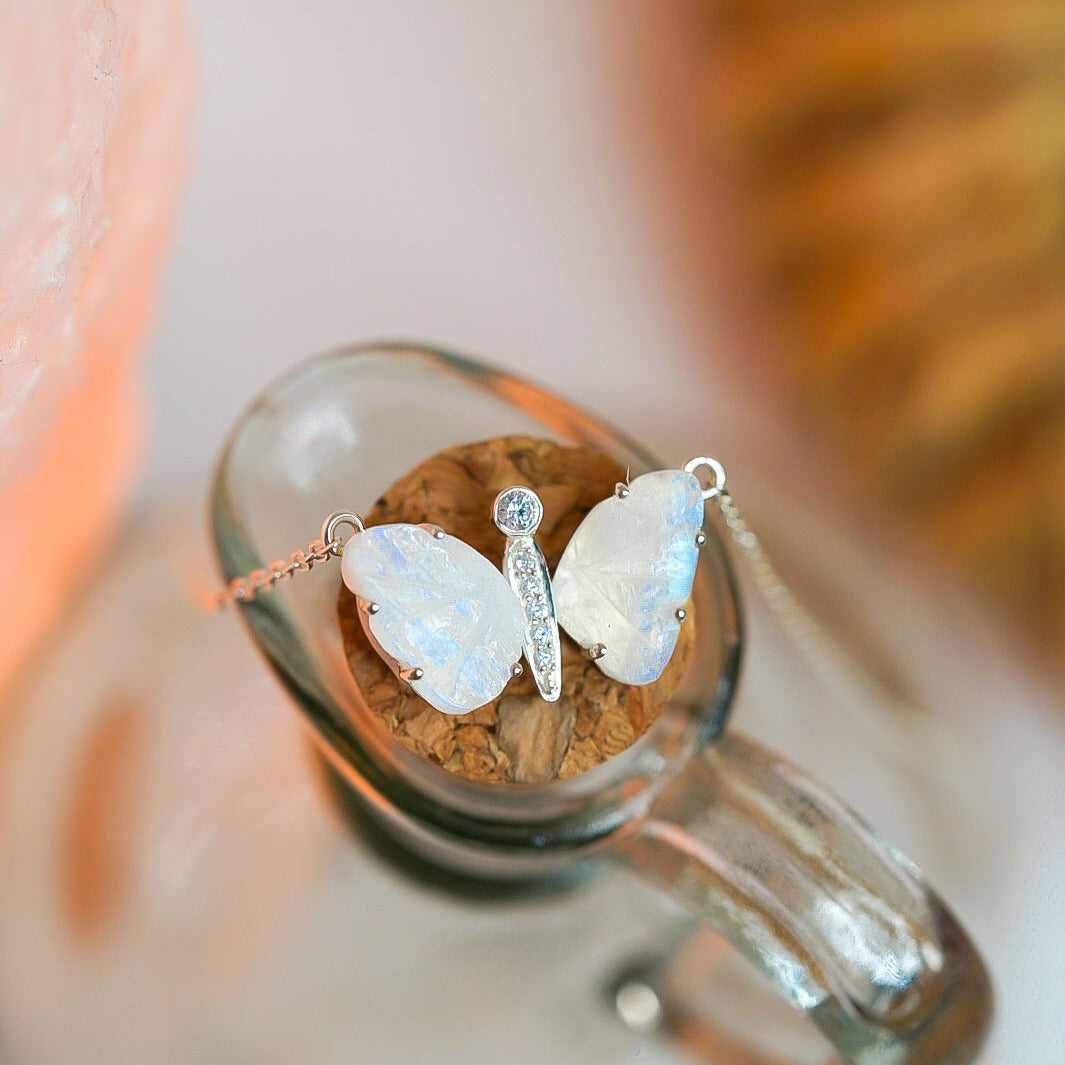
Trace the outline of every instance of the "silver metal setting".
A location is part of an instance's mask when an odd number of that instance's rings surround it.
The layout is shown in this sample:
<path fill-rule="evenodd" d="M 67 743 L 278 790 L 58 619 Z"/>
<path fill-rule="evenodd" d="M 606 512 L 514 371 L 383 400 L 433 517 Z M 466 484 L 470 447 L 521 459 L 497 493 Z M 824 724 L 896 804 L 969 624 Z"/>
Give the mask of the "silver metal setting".
<path fill-rule="evenodd" d="M 602 643 L 598 643 L 583 650 L 586 657 L 593 661 L 597 661 L 603 658 L 607 652 L 606 646 Z"/>
<path fill-rule="evenodd" d="M 543 516 L 543 507 L 539 496 L 531 488 L 516 485 L 508 487 L 498 494 L 493 505 L 493 521 L 504 535 L 511 537 L 533 536 L 538 528 Z"/>
<path fill-rule="evenodd" d="M 398 675 L 400 679 L 408 683 L 416 682 L 424 677 L 424 671 L 419 667 L 408 667 L 400 670 Z"/>
<path fill-rule="evenodd" d="M 675 616 L 678 622 L 684 622 L 687 617 L 687 611 L 683 608 L 678 608 L 675 612 Z"/>
<path fill-rule="evenodd" d="M 522 486 L 511 486 L 498 495 L 493 506 L 493 520 L 507 538 L 501 569 L 522 606 L 524 622 L 523 652 L 541 697 L 548 702 L 556 701 L 562 692 L 561 647 L 547 564 L 533 536 L 541 521 L 543 512 L 542 502 L 533 490 Z"/>
<path fill-rule="evenodd" d="M 630 489 L 624 482 L 617 482 L 615 486 L 614 493 L 619 499 L 626 499 L 630 494 Z"/>
<path fill-rule="evenodd" d="M 701 547 L 705 545 L 707 539 L 706 535 L 702 530 L 696 534 L 695 539 L 695 543 L 697 547 Z"/>

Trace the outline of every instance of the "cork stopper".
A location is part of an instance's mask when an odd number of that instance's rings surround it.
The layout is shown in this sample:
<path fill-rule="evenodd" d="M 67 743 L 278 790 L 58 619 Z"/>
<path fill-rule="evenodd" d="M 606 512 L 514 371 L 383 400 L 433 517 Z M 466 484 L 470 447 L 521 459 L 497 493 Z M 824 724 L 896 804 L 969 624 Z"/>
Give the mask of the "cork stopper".
<path fill-rule="evenodd" d="M 395 676 L 370 645 L 359 619 L 354 595 L 343 585 L 337 601 L 338 618 L 348 664 L 372 712 L 386 729 L 415 754 L 459 776 L 480 781 L 533 783 L 568 778 L 605 762 L 633 744 L 659 716 L 682 680 L 693 642 L 695 620 L 690 609 L 672 659 L 659 680 L 647 686 L 623 685 L 606 677 L 570 638 L 562 634 L 562 693 L 557 703 L 542 700 L 528 672 L 510 682 L 499 698 L 467 714 L 455 717 L 438 712 Z M 499 566 L 506 540 L 492 521 L 492 506 L 497 494 L 510 485 L 523 484 L 537 490 L 545 511 L 536 538 L 552 573 L 578 524 L 595 504 L 608 497 L 628 472 L 604 454 L 524 436 L 509 436 L 450 448 L 432 456 L 395 482 L 364 517 L 367 525 L 432 522 L 466 542 Z"/>

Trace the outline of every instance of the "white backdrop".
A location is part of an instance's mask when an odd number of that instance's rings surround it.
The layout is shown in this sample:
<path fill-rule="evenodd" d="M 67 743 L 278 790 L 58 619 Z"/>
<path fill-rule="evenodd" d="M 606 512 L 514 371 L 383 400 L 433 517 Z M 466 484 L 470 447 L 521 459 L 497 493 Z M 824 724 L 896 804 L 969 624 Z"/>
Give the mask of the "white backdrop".
<path fill-rule="evenodd" d="M 393 2 L 337 4 L 313 0 L 298 7 L 279 3 L 198 3 L 192 8 L 204 66 L 193 170 L 166 282 L 150 360 L 157 429 L 152 481 L 201 483 L 224 432 L 253 392 L 280 369 L 332 345 L 360 339 L 419 339 L 473 354 L 549 384 L 639 435 L 675 460 L 717 446 L 722 432 L 706 418 L 729 418 L 728 404 L 708 386 L 710 374 L 695 358 L 670 293 L 616 89 L 619 41 L 611 4 L 542 0 L 536 4 Z"/>

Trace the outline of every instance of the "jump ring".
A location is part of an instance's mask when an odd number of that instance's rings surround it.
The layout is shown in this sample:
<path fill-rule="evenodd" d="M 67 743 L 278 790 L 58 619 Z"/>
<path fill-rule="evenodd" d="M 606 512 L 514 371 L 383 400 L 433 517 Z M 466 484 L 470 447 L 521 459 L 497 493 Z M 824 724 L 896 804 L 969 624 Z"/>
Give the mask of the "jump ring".
<path fill-rule="evenodd" d="M 321 538 L 330 555 L 338 556 L 342 553 L 343 545 L 338 536 L 338 529 L 342 526 L 351 526 L 353 536 L 366 530 L 363 520 L 356 512 L 334 512 L 327 517 L 322 527 Z"/>
<path fill-rule="evenodd" d="M 706 501 L 722 496 L 725 492 L 726 480 L 726 472 L 722 463 L 713 457 L 699 456 L 688 461 L 684 467 L 685 471 L 697 476 L 696 470 L 707 469 L 713 476 L 713 480 L 706 486 L 702 488 L 702 498 Z"/>

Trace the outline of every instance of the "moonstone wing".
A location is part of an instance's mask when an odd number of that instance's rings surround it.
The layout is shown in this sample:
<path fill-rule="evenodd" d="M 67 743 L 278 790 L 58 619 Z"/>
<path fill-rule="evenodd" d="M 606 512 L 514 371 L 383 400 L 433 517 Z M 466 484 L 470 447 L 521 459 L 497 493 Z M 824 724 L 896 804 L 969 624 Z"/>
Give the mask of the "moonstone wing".
<path fill-rule="evenodd" d="M 696 537 L 703 523 L 703 501 L 701 487 L 695 476 L 679 469 L 647 473 L 629 483 L 627 497 L 611 496 L 595 506 L 576 530 L 561 559 L 551 584 L 558 623 L 583 648 L 606 647 L 597 663 L 605 674 L 623 683 L 637 685 L 653 683 L 661 675 L 675 648 L 680 624 L 675 613 L 690 597 L 698 555 Z"/>
<path fill-rule="evenodd" d="M 510 680 L 512 667 L 521 660 L 524 630 L 521 606 L 505 578 L 486 558 L 459 539 L 410 524 L 391 524 L 368 528 L 346 543 L 342 559 L 343 581 L 360 600 L 378 604 L 377 612 L 362 617 L 379 649 L 401 668 L 419 668 L 423 675 L 411 683 L 416 693 L 445 714 L 464 714 L 495 699 Z"/>

